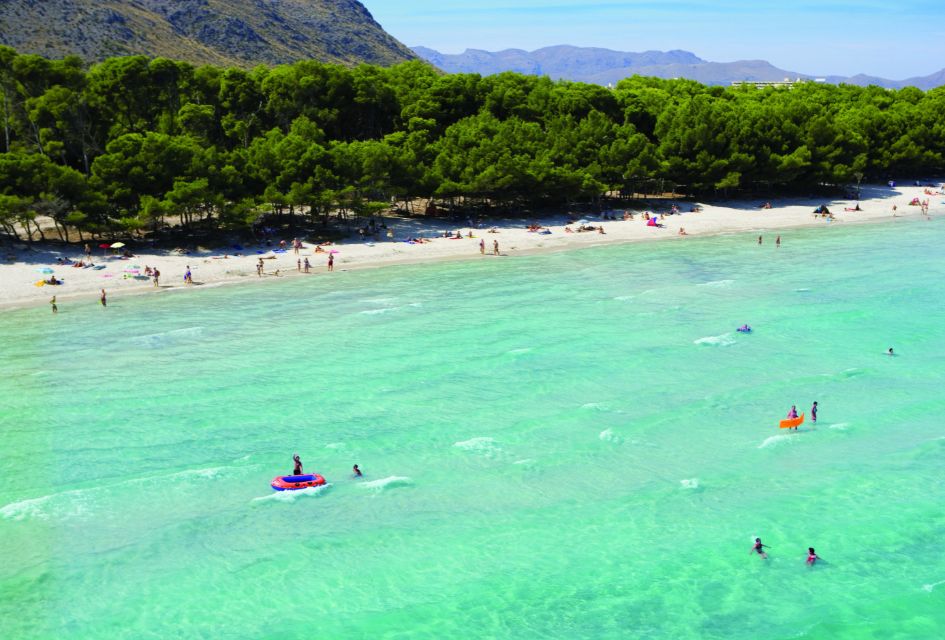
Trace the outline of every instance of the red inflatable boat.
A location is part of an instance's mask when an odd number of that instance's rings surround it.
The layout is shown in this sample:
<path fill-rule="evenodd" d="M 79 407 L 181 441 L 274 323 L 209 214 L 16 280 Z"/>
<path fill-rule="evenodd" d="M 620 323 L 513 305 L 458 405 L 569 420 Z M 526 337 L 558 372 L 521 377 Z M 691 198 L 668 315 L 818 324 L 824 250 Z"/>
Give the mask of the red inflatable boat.
<path fill-rule="evenodd" d="M 286 476 L 278 476 L 272 480 L 271 487 L 277 491 L 287 491 L 304 489 L 310 487 L 321 486 L 326 484 L 324 477 L 318 474 L 308 474 L 310 475 Z"/>

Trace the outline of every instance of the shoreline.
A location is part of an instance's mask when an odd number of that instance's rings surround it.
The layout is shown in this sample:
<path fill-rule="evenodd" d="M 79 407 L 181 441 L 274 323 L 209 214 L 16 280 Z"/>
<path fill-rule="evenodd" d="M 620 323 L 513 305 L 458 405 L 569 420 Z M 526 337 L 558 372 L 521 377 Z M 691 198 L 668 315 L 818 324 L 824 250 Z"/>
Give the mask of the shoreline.
<path fill-rule="evenodd" d="M 824 202 L 833 214 L 833 220 L 813 216 L 814 200 L 797 198 L 772 201 L 770 210 L 761 208 L 759 203 L 738 201 L 702 205 L 700 211 L 664 216 L 661 228 L 648 227 L 636 210 L 632 221 L 603 219 L 603 214 L 588 215 L 581 220 L 591 227 L 604 226 L 605 235 L 596 231 L 566 233 L 567 216 L 561 215 L 537 219 L 507 219 L 495 225 L 497 232 L 466 226 L 445 228 L 450 231 L 462 230 L 462 239 L 442 238 L 443 222 L 384 217 L 396 238 L 364 242 L 355 240 L 338 242 L 328 249 L 335 250 L 335 270 L 344 271 L 500 257 L 524 256 L 638 242 L 652 242 L 735 234 L 775 234 L 788 230 L 852 224 L 874 224 L 926 218 L 917 207 L 908 205 L 913 198 L 929 201 L 929 214 L 945 213 L 945 194 L 929 195 L 919 186 L 896 187 L 864 186 L 861 200 L 836 200 Z M 291 250 L 276 254 L 268 246 L 246 247 L 244 255 L 224 257 L 223 251 L 175 255 L 137 253 L 133 258 L 104 260 L 105 267 L 102 271 L 79 270 L 55 264 L 55 255 L 77 259 L 83 248 L 77 245 L 72 255 L 35 242 L 28 259 L 0 265 L 0 311 L 46 306 L 54 294 L 60 303 L 98 297 L 100 288 L 105 288 L 110 298 L 154 294 L 183 289 L 230 285 L 246 281 L 263 281 L 276 277 L 330 276 L 324 263 L 329 253 L 314 253 L 315 246 L 305 243 L 298 256 Z M 128 273 L 143 270 L 145 265 L 160 268 L 163 282 L 158 288 Z M 65 285 L 35 286 L 42 267 L 50 267 Z M 307 258 L 313 263 L 311 273 L 298 272 L 296 261 Z M 181 277 L 188 267 L 193 269 L 195 285 L 186 285 Z M 526 225 L 536 221 L 551 234 L 527 231 Z M 254 269 L 258 258 L 264 258 L 265 276 L 257 276 Z M 431 239 L 423 244 L 407 244 L 403 238 L 422 237 Z M 499 241 L 500 256 L 492 256 L 492 241 Z M 479 255 L 479 240 L 485 241 L 486 255 Z M 843 211 L 858 203 L 863 211 Z M 619 218 L 623 210 L 609 211 Z M 678 234 L 685 227 L 686 235 Z"/>

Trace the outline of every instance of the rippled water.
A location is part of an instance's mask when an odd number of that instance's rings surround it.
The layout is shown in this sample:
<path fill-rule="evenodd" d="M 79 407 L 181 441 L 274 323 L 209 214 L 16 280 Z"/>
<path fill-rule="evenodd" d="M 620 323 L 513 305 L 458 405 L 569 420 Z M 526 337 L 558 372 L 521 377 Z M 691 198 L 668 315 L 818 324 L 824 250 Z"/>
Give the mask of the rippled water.
<path fill-rule="evenodd" d="M 369 271 L 112 300 L 107 311 L 91 303 L 0 314 L 0 638 L 349 638 L 360 637 L 629 638 L 938 638 L 945 635 L 945 480 L 945 291 L 945 224 L 925 222 L 787 233 L 781 249 L 740 236 Z M 272 493 L 267 482 L 290 469 L 295 452 L 330 485 L 295 493 Z M 820 402 L 820 422 L 786 433 L 775 426 L 793 403 L 807 413 L 813 400 Z M 748 554 L 755 534 L 771 547 L 768 562 Z M 809 545 L 827 561 L 809 570 L 803 562 Z M 349 477 L 354 462 L 366 473 L 360 482 Z M 746 321 L 756 329 L 750 336 L 733 331 Z"/>

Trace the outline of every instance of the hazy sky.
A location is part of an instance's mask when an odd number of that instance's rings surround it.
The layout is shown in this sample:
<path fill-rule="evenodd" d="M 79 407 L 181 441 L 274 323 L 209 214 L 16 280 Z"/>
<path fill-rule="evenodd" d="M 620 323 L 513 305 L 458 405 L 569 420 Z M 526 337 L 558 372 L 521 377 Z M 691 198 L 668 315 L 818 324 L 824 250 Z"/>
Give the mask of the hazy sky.
<path fill-rule="evenodd" d="M 932 73 L 945 67 L 945 0 L 845 0 L 768 2 L 763 0 L 642 0 L 636 1 L 590 0 L 584 3 L 573 0 L 362 0 L 385 29 L 409 46 L 423 45 L 451 54 L 470 48 L 497 50 L 508 48 L 534 49 L 559 43 L 631 51 L 685 49 L 707 60 L 764 59 L 786 70 L 819 75 L 864 73 L 896 79 Z"/>

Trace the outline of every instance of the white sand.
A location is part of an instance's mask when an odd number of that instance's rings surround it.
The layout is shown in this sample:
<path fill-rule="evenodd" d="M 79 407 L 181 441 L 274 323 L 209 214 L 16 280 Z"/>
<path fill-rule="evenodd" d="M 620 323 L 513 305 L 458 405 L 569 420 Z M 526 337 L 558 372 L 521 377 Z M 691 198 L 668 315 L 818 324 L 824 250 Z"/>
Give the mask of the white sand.
<path fill-rule="evenodd" d="M 639 213 L 630 221 L 603 220 L 601 215 L 584 215 L 589 225 L 605 227 L 606 235 L 595 232 L 565 233 L 565 216 L 536 221 L 531 218 L 498 222 L 498 233 L 488 233 L 488 228 L 472 229 L 475 238 L 467 238 L 469 227 L 450 227 L 463 233 L 463 239 L 435 238 L 445 230 L 442 221 L 384 218 L 395 234 L 392 241 L 382 233 L 373 243 L 354 240 L 335 243 L 335 271 L 452 259 L 504 259 L 511 256 L 623 242 L 663 239 L 683 241 L 693 237 L 740 232 L 765 234 L 764 243 L 774 243 L 776 233 L 783 234 L 782 242 L 789 243 L 791 238 L 782 232 L 791 228 L 832 226 L 923 217 L 919 206 L 908 206 L 913 197 L 929 201 L 931 216 L 945 212 L 945 196 L 925 194 L 924 187 L 902 186 L 862 186 L 860 212 L 844 211 L 857 203 L 851 200 L 784 199 L 771 201 L 772 209 L 760 209 L 761 201 L 703 204 L 703 211 L 690 212 L 690 203 L 679 203 L 683 214 L 665 216 L 662 228 L 647 227 Z M 58 256 L 75 260 L 84 258 L 80 245 L 64 253 L 50 245 L 5 244 L 0 247 L 0 308 L 46 305 L 53 294 L 61 305 L 71 299 L 97 299 L 100 289 L 105 288 L 111 301 L 133 293 L 158 292 L 186 286 L 196 291 L 206 284 L 241 281 L 260 281 L 256 273 L 257 251 L 267 251 L 263 280 L 275 280 L 277 269 L 280 277 L 332 277 L 326 268 L 327 254 L 314 252 L 314 246 L 306 244 L 297 257 L 290 248 L 286 253 L 272 254 L 267 246 L 245 246 L 241 256 L 222 257 L 230 248 L 216 252 L 185 255 L 137 252 L 131 259 L 103 258 L 101 249 L 93 250 L 93 262 L 105 266 L 104 270 L 80 269 L 55 264 Z M 145 266 L 157 267 L 161 272 L 160 287 L 154 287 L 149 279 L 134 279 L 135 266 L 142 276 Z M 50 277 L 38 271 L 47 266 L 65 283 L 58 286 L 36 286 L 35 282 Z M 826 203 L 835 219 L 831 221 L 812 215 L 814 207 Z M 307 257 L 312 262 L 311 274 L 298 273 L 295 260 Z M 526 224 L 538 222 L 551 230 L 550 235 L 526 231 Z M 428 243 L 412 245 L 404 242 L 405 238 L 421 236 L 434 239 Z M 195 285 L 185 285 L 182 278 L 189 264 Z M 486 241 L 486 257 L 479 255 L 480 238 Z M 492 256 L 493 241 L 499 241 L 500 257 Z M 688 235 L 678 235 L 682 226 Z M 15 256 L 15 262 L 3 260 Z"/>

